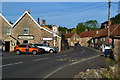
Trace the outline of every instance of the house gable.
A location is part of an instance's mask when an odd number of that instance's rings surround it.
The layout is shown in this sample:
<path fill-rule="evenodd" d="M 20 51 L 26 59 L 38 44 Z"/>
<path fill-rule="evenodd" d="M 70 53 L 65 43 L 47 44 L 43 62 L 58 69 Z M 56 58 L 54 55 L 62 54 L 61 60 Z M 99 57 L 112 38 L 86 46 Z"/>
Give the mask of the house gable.
<path fill-rule="evenodd" d="M 78 34 L 76 33 L 71 37 L 71 41 L 79 41 L 79 37 L 80 38 Z"/>
<path fill-rule="evenodd" d="M 30 18 L 34 23 L 35 24 L 39 27 L 40 30 L 42 30 L 46 31 L 51 34 L 53 34 L 52 31 L 50 31 L 45 28 L 40 26 L 33 18 L 28 12 L 29 11 L 25 11 L 23 15 L 14 23 L 12 27 L 15 28 L 16 26 L 21 20 L 25 15 L 28 15 Z M 61 38 L 61 37 L 56 34 L 57 37 L 60 38 Z"/>
<path fill-rule="evenodd" d="M 0 13 L 0 24 L 1 22 L 0 27 L 0 39 L 4 39 L 7 35 L 6 30 L 9 29 L 10 30 L 10 34 L 8 35 L 11 35 L 12 26 L 6 18 Z"/>

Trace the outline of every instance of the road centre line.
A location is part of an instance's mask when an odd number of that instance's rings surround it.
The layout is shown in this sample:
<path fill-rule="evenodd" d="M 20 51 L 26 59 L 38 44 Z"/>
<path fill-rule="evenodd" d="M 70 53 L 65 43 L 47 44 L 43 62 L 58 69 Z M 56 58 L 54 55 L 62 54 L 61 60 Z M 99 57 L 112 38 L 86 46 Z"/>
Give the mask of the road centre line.
<path fill-rule="evenodd" d="M 48 57 L 46 58 L 36 59 L 32 61 L 38 61 L 48 59 Z"/>
<path fill-rule="evenodd" d="M 100 56 L 101 55 L 96 55 L 98 56 L 94 56 L 86 59 L 79 60 L 81 61 L 74 62 L 68 66 L 71 66 L 77 64 L 81 62 L 89 60 Z"/>
<path fill-rule="evenodd" d="M 18 63 L 13 63 L 16 64 L 20 64 L 24 62 L 16 62 Z"/>
<path fill-rule="evenodd" d="M 100 56 L 101 55 L 96 55 L 98 56 L 94 56 L 86 59 L 83 59 L 77 62 L 75 62 L 71 64 L 63 66 L 57 69 L 51 73 L 46 76 L 43 80 L 44 80 L 49 77 L 53 74 L 62 69 L 68 66 L 71 66 L 78 63 L 92 59 Z"/>
<path fill-rule="evenodd" d="M 16 62 L 18 63 L 13 63 L 2 65 L 0 67 L 3 67 L 13 65 L 20 64 L 24 62 Z"/>

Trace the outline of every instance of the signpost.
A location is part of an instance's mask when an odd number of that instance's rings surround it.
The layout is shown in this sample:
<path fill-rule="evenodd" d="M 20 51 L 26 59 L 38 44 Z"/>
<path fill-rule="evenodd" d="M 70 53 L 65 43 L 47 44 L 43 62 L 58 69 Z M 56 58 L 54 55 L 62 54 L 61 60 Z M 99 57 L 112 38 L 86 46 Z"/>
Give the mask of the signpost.
<path fill-rule="evenodd" d="M 58 33 L 58 27 L 55 25 L 52 26 L 53 34 L 53 43 L 55 48 L 56 46 L 56 40 L 57 38 L 56 33 Z"/>
<path fill-rule="evenodd" d="M 46 41 L 50 41 L 54 39 L 52 38 L 41 38 L 41 40 Z"/>
<path fill-rule="evenodd" d="M 112 38 L 109 38 L 109 43 L 112 43 L 113 39 L 112 41 Z"/>

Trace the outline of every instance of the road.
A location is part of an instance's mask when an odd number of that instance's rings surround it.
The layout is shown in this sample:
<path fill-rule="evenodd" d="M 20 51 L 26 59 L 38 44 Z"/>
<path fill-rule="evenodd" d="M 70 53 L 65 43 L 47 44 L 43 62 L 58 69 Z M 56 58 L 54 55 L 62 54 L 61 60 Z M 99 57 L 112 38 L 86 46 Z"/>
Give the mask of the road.
<path fill-rule="evenodd" d="M 76 46 L 78 47 L 73 47 L 73 48 L 65 52 L 52 54 L 46 53 L 48 54 L 32 55 L 3 55 L 2 62 L 2 66 L 1 65 L 0 67 L 2 67 L 2 76 L 4 78 L 45 78 L 43 79 L 52 78 L 74 78 L 74 76 L 78 74 L 78 73 L 82 71 L 86 71 L 86 69 L 94 68 L 98 68 L 105 67 L 106 65 L 105 58 L 101 56 L 100 55 L 102 54 L 94 50 L 88 48 L 82 47 Z"/>

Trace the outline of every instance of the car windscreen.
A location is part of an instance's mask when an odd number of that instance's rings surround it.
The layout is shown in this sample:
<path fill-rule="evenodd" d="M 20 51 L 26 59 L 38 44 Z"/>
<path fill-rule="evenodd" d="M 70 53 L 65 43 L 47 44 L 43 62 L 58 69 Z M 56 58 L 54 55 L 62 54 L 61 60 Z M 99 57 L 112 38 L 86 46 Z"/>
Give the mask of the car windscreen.
<path fill-rule="evenodd" d="M 31 47 L 35 48 L 39 48 L 35 45 L 31 44 Z"/>

